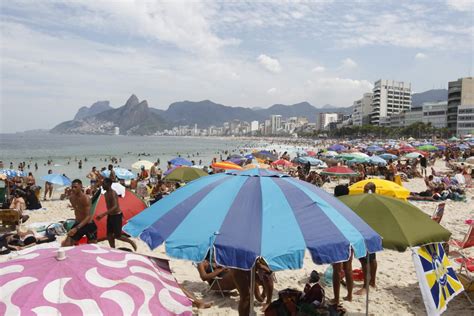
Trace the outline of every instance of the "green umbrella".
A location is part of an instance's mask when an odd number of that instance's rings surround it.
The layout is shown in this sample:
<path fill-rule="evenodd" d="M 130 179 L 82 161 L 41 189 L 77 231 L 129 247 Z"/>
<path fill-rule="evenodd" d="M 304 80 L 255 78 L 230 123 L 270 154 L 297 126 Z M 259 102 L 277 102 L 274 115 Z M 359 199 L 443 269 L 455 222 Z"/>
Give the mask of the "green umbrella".
<path fill-rule="evenodd" d="M 163 180 L 169 181 L 184 182 L 188 182 L 204 176 L 205 176 L 209 175 L 204 171 L 200 169 L 192 167 L 186 167 L 182 166 L 184 167 L 179 167 L 175 169 L 163 178 L 165 179 Z"/>
<path fill-rule="evenodd" d="M 426 144 L 428 145 L 424 145 L 417 147 L 419 150 L 426 151 L 437 151 L 440 149 L 437 147 L 432 145 Z"/>
<path fill-rule="evenodd" d="M 404 251 L 408 247 L 418 246 L 430 243 L 448 241 L 450 237 L 451 233 L 443 227 L 434 221 L 426 214 L 413 205 L 402 200 L 377 194 L 359 194 L 338 197 L 342 202 L 348 206 L 357 214 L 383 238 L 382 244 L 384 248 L 400 251 Z"/>

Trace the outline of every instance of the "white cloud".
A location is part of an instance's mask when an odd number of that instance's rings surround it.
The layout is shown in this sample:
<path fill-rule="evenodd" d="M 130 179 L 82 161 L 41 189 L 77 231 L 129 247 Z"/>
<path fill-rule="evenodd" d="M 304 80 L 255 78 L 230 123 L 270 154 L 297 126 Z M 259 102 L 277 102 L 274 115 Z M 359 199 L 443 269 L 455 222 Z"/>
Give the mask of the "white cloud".
<path fill-rule="evenodd" d="M 313 72 L 320 73 L 325 71 L 325 67 L 321 66 L 318 66 L 314 67 L 311 71 Z"/>
<path fill-rule="evenodd" d="M 344 68 L 348 68 L 348 69 L 357 67 L 357 64 L 353 59 L 349 58 L 345 58 L 342 62 L 342 67 Z"/>
<path fill-rule="evenodd" d="M 471 0 L 447 0 L 447 2 L 448 6 L 455 10 L 460 11 L 471 11 L 471 13 L 474 9 L 474 2 Z"/>
<path fill-rule="evenodd" d="M 272 88 L 271 88 L 267 90 L 267 94 L 272 95 L 276 94 L 277 93 L 277 89 L 274 87 Z"/>
<path fill-rule="evenodd" d="M 258 61 L 264 68 L 273 73 L 277 73 L 281 72 L 281 67 L 280 62 L 276 59 L 268 56 L 264 54 L 260 54 L 257 59 Z"/>
<path fill-rule="evenodd" d="M 415 55 L 415 59 L 420 60 L 426 59 L 427 57 L 427 55 L 423 53 L 420 52 Z"/>

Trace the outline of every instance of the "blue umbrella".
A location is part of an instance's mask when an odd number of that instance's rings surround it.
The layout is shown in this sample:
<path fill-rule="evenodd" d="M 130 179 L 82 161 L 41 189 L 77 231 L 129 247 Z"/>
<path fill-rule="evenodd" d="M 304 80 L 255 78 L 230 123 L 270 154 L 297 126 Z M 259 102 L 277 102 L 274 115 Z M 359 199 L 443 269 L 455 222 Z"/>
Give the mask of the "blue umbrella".
<path fill-rule="evenodd" d="M 21 177 L 25 177 L 27 176 L 26 172 L 18 170 L 8 169 L 2 169 L 1 171 L 0 169 L 0 174 L 3 174 L 7 176 L 7 178 L 12 178 L 17 176 Z"/>
<path fill-rule="evenodd" d="M 335 151 L 344 151 L 348 149 L 344 146 L 339 144 L 335 144 L 333 145 L 329 147 L 328 146 L 328 150 Z"/>
<path fill-rule="evenodd" d="M 369 163 L 376 165 L 382 166 L 386 166 L 388 162 L 381 157 L 377 156 L 371 156 L 369 159 Z"/>
<path fill-rule="evenodd" d="M 302 157 L 298 157 L 293 160 L 295 163 L 306 164 L 309 162 L 312 166 L 316 166 L 324 164 L 322 163 L 324 162 L 320 160 L 312 157 L 306 156 Z"/>
<path fill-rule="evenodd" d="M 268 159 L 272 161 L 274 161 L 278 160 L 278 157 L 271 152 L 270 151 L 262 150 L 261 151 L 254 153 L 253 156 L 257 158 L 264 159 Z"/>
<path fill-rule="evenodd" d="M 372 146 L 368 146 L 366 150 L 370 152 L 383 152 L 384 150 L 385 149 L 381 147 L 376 145 L 370 145 Z"/>
<path fill-rule="evenodd" d="M 117 178 L 125 180 L 130 180 L 135 178 L 135 174 L 133 173 L 129 170 L 124 168 L 117 167 L 113 168 L 113 169 Z M 110 171 L 108 170 L 106 170 L 101 173 L 101 174 L 106 177 L 109 177 L 110 175 Z"/>
<path fill-rule="evenodd" d="M 351 247 L 357 259 L 382 249 L 381 237 L 351 210 L 336 198 L 317 187 L 306 182 L 295 179 L 284 174 L 263 169 L 252 169 L 243 171 L 233 171 L 200 178 L 179 189 L 157 202 L 128 221 L 123 230 L 135 237 L 139 236 L 153 250 L 165 241 L 167 254 L 172 257 L 201 262 L 212 249 L 218 264 L 248 270 L 252 268 L 257 257 L 263 257 L 272 270 L 300 269 L 303 264 L 305 249 L 308 249 L 315 263 L 321 264 L 345 261 L 350 257 Z"/>
<path fill-rule="evenodd" d="M 251 160 L 255 157 L 251 154 L 247 154 L 246 156 L 245 154 L 245 158 L 249 159 L 250 160 Z"/>
<path fill-rule="evenodd" d="M 455 147 L 457 147 L 461 150 L 466 150 L 470 148 L 468 145 L 464 144 L 460 144 Z"/>
<path fill-rule="evenodd" d="M 175 166 L 192 166 L 192 163 L 189 161 L 181 157 L 177 157 L 171 160 L 170 159 L 170 163 Z"/>
<path fill-rule="evenodd" d="M 387 153 L 385 153 L 378 156 L 382 158 L 382 159 L 389 160 L 391 159 L 394 160 L 398 158 L 399 157 L 393 154 Z"/>
<path fill-rule="evenodd" d="M 60 174 L 56 174 L 52 173 L 54 174 L 49 174 L 41 177 L 42 180 L 55 184 L 56 184 L 63 186 L 67 186 L 72 184 L 71 180 L 67 177 Z"/>
<path fill-rule="evenodd" d="M 227 161 L 229 161 L 236 164 L 240 166 L 241 166 L 248 160 L 245 158 L 231 158 Z"/>

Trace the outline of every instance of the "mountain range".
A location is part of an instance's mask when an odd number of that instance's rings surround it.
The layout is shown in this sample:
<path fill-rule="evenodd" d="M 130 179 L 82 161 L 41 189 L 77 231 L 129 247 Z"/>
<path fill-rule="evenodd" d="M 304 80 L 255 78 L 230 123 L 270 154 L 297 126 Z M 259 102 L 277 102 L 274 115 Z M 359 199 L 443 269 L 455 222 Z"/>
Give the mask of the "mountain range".
<path fill-rule="evenodd" d="M 112 134 L 117 126 L 122 135 L 147 135 L 176 126 L 183 125 L 193 126 L 197 124 L 198 128 L 206 128 L 212 125 L 221 127 L 225 121 L 238 120 L 250 122 L 256 120 L 261 122 L 267 119 L 272 115 L 281 115 L 286 118 L 306 116 L 310 122 L 315 122 L 317 113 L 330 112 L 337 112 L 347 114 L 352 113 L 352 106 L 346 107 L 337 107 L 330 105 L 325 105 L 320 109 L 307 102 L 303 102 L 291 105 L 275 104 L 268 108 L 252 107 L 232 107 L 205 100 L 196 102 L 192 101 L 184 101 L 171 103 L 167 110 L 157 109 L 149 106 L 146 100 L 140 101 L 137 96 L 132 95 L 123 106 L 116 108 L 111 107 L 108 101 L 99 101 L 88 107 L 81 107 L 73 119 L 59 124 L 52 129 L 51 133 L 72 134 Z M 430 90 L 425 92 L 412 95 L 413 106 L 417 106 L 424 102 L 443 100 L 447 100 L 447 90 Z"/>

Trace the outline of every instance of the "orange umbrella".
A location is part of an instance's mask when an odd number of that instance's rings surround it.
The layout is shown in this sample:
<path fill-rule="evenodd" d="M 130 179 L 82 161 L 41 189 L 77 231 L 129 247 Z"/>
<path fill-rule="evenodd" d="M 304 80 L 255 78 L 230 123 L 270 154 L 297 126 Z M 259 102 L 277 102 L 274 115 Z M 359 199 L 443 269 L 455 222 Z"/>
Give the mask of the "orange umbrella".
<path fill-rule="evenodd" d="M 244 169 L 240 166 L 232 162 L 228 161 L 223 161 L 221 162 L 211 163 L 212 168 L 216 169 L 233 170 L 242 170 Z"/>

